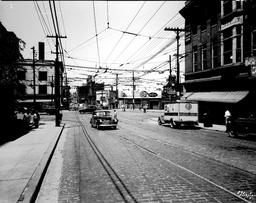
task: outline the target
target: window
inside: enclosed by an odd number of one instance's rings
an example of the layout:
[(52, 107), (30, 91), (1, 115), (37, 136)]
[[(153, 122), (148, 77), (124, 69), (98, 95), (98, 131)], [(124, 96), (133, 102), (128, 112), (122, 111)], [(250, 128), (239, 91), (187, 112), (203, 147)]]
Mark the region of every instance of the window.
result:
[(228, 28), (230, 29), (226, 29), (223, 33), (223, 54), (224, 64), (228, 64), (232, 63), (232, 48), (233, 44), (231, 43), (233, 43), (232, 32), (232, 28)]
[(193, 24), (191, 26), (192, 33), (193, 35), (197, 35), (197, 25)]
[(253, 33), (253, 56), (256, 56), (256, 30), (254, 30)]
[(193, 49), (193, 71), (195, 72), (199, 70), (197, 70), (198, 68), (197, 53), (197, 46), (194, 46)]
[(17, 74), (17, 79), (20, 80), (26, 80), (26, 72), (24, 71), (18, 71)]
[(218, 42), (216, 37), (214, 40), (213, 38), (212, 45), (212, 67), (214, 68), (218, 67), (219, 63), (218, 65)]
[(241, 57), (242, 51), (241, 53), (242, 42), (241, 27), (242, 26), (237, 26), (236, 29), (236, 35), (237, 33), (236, 38), (236, 62), (241, 62), (242, 60), (242, 55)]
[(211, 26), (213, 26), (217, 25), (218, 18), (217, 14), (213, 15), (212, 14), (211, 21)]
[(206, 30), (206, 21), (203, 21), (201, 24), (201, 32), (205, 32)]
[(236, 8), (237, 10), (241, 9), (242, 2), (240, 1), (242, 0), (236, 0)]
[(47, 81), (47, 71), (39, 71), (39, 81)]
[(39, 94), (47, 94), (47, 85), (39, 85)]
[(223, 5), (223, 15), (225, 16), (231, 13), (232, 11), (232, 2), (234, 1), (230, 0), (224, 0)]
[(253, 56), (256, 56), (256, 21), (253, 21), (252, 28), (252, 44), (253, 52)]
[(201, 51), (202, 55), (202, 65), (201, 63), (202, 67), (202, 71), (203, 70), (207, 69), (207, 64), (206, 49), (206, 43), (202, 45), (202, 51), (201, 49), (202, 53)]

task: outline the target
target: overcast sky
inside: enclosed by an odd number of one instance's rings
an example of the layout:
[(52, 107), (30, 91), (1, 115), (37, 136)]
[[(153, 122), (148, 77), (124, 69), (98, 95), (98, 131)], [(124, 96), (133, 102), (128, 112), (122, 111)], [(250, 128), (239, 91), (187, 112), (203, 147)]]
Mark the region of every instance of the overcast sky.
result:
[[(115, 84), (115, 74), (119, 74), (120, 84), (129, 84), (132, 80), (132, 74), (129, 70), (135, 70), (135, 77), (142, 79), (136, 84), (151, 85), (165, 83), (168, 74), (169, 64), (167, 63), (170, 54), (172, 58), (172, 67), (175, 68), (176, 61), (175, 57), (177, 45), (175, 38), (176, 34), (172, 31), (164, 31), (164, 27), (175, 27), (184, 28), (184, 20), (178, 12), (185, 6), (185, 1), (119, 1), (97, 1), (93, 2), (89, 1), (55, 1), (55, 7), (57, 11), (58, 25), (61, 36), (68, 37), (61, 39), (64, 52), (66, 68), (70, 81), (70, 85), (74, 87), (85, 82), (87, 75), (93, 75), (97, 74), (96, 81), (108, 84)], [(27, 44), (23, 54), (24, 58), (28, 59), (32, 59), (32, 49), (33, 45), (38, 51), (38, 42), (45, 42), (45, 59), (54, 60), (56, 56), (51, 52), (55, 52), (55, 40), (46, 37), (55, 35), (50, 9), (49, 1), (0, 1), (0, 19), (2, 23), (8, 31), (12, 31)], [(180, 41), (180, 54), (184, 52), (184, 36)], [(138, 72), (138, 70), (153, 70), (160, 71), (151, 73)], [(184, 60), (181, 59), (181, 74), (183, 74)], [(172, 71), (175, 75), (175, 69)]]

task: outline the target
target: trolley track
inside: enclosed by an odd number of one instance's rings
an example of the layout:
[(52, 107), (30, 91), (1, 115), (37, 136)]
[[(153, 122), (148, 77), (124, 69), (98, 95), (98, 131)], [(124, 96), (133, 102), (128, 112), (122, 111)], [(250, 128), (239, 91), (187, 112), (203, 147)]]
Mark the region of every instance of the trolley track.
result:
[[(95, 143), (90, 136), (85, 127), (77, 115), (77, 119), (87, 140), (92, 148), (98, 159), (105, 170), (121, 196), (125, 202), (130, 202), (128, 199), (132, 199), (133, 202), (138, 202), (134, 196), (131, 193), (122, 180), (102, 153), (101, 152)], [(240, 195), (233, 192), (220, 185), (217, 184), (210, 180), (174, 162), (166, 158), (159, 153), (146, 146), (139, 144), (133, 140), (122, 135), (118, 138), (123, 140), (122, 142), (126, 141), (131, 143), (139, 149), (161, 160), (178, 168), (193, 176), (195, 176), (210, 185), (219, 189), (232, 196), (236, 199), (236, 202), (244, 202), (251, 203), (252, 201), (244, 198)], [(145, 136), (142, 135), (141, 137), (152, 141), (162, 143), (160, 144), (167, 145), (161, 140), (155, 139)], [(179, 174), (172, 172), (173, 173), (177, 176), (187, 181), (182, 177)], [(172, 146), (167, 144), (168, 147), (174, 147)], [(129, 194), (130, 198), (125, 197)]]
[(94, 141), (93, 140), (90, 136), (85, 127), (78, 116), (76, 114), (76, 118), (82, 129), (84, 135), (89, 144), (97, 157), (99, 161), (111, 180), (117, 190), (124, 201), (125, 202), (130, 202), (127, 198), (127, 194), (130, 198), (128, 199), (132, 199), (133, 202), (138, 203), (134, 196), (131, 193), (122, 180), (105, 157), (104, 156), (98, 148)]

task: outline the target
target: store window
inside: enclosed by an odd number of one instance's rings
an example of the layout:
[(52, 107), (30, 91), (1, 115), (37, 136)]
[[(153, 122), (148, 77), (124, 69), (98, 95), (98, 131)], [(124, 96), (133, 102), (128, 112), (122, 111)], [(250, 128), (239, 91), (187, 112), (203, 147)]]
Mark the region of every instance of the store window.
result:
[(39, 94), (47, 94), (47, 85), (39, 85)]
[(47, 81), (47, 71), (39, 71), (39, 81)]

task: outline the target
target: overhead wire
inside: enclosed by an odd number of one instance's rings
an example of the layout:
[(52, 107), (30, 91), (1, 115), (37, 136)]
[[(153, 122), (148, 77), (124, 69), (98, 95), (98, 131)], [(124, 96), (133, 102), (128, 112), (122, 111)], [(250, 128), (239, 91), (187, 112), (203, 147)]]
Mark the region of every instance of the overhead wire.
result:
[[(165, 3), (164, 1), (160, 6), (151, 17), (144, 25), (139, 31), (138, 34), (140, 34), (140, 33), (147, 25), (158, 12), (162, 7)], [(131, 44), (137, 36), (136, 34), (135, 36), (130, 42), (123, 50), (118, 56), (115, 61), (121, 56), (124, 52)]]
[(98, 54), (98, 58), (99, 68), (100, 66), (100, 52), (99, 48), (98, 35), (97, 28), (96, 17), (95, 8), (95, 4), (93, 0), (93, 6), (94, 20), (95, 30), (96, 36), (97, 50)]
[[(47, 34), (51, 34), (51, 31), (48, 27), (46, 22), (45, 21), (44, 17), (40, 8), (38, 4), (39, 3), (34, 1), (33, 4), (34, 2), (34, 6), (36, 10), (39, 20), (45, 36), (48, 36), (47, 35)], [(46, 37), (47, 41), (47, 42), (49, 46), (50, 50), (52, 50), (51, 46), (48, 39), (47, 38), (48, 37)]]
[[(139, 9), (131, 21), (127, 27), (125, 31), (127, 31), (137, 16), (141, 10), (144, 6), (146, 2), (144, 2)], [(119, 39), (111, 51), (104, 63), (106, 62), (116, 48), (119, 43), (123, 37), (124, 36), (124, 32), (123, 34)], [(108, 22), (108, 27), (109, 25), (109, 20)], [(113, 63), (116, 61), (115, 59)], [(110, 67), (112, 65), (111, 63)]]

